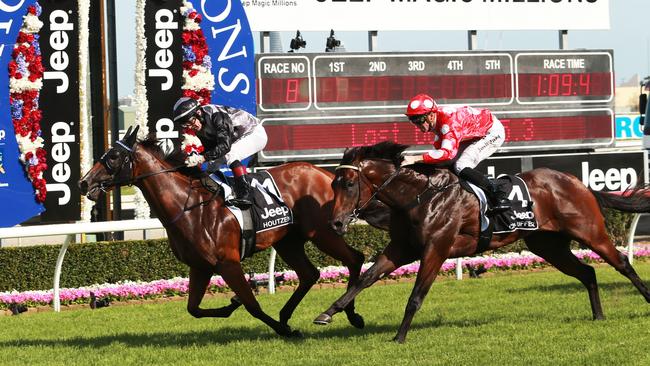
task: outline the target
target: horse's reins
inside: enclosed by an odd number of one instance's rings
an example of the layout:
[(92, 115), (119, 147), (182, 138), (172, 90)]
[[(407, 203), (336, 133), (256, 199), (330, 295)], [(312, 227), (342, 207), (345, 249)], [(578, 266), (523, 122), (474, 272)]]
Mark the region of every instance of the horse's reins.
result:
[[(399, 173), (401, 169), (396, 169), (394, 173), (382, 183), (362, 205), (360, 205), (361, 193), (361, 178), (362, 176), (367, 180), (366, 176), (361, 174), (361, 170), (360, 167), (352, 165), (340, 165), (334, 169), (336, 170), (343, 169), (349, 169), (354, 170), (358, 172), (359, 179), (357, 180), (358, 184), (358, 198), (356, 207), (350, 215), (352, 223), (358, 220), (358, 216), (360, 215), (362, 210), (374, 199), (376, 195), (390, 183)], [(374, 186), (370, 181), (369, 183)]]
[[(118, 180), (114, 180), (108, 183), (102, 182), (99, 183), (99, 187), (103, 192), (107, 192), (107, 189), (116, 186), (127, 185), (131, 186), (137, 182), (149, 177), (165, 173), (175, 172), (186, 166), (184, 164), (154, 172), (139, 175), (134, 177), (132, 176), (128, 179)], [(192, 179), (190, 176), (190, 181), (187, 198), (183, 206), (183, 208), (168, 224), (163, 224), (164, 227), (174, 224), (184, 213), (196, 208), (207, 204), (216, 198), (217, 194), (214, 191), (209, 199), (187, 207), (187, 203), (191, 194), (192, 188)], [(128, 161), (133, 173), (133, 163), (132, 158), (134, 150), (119, 140), (115, 143), (128, 152)], [(100, 159), (100, 161), (109, 174), (114, 174), (113, 169), (106, 163), (105, 158), (106, 154)]]
[[(361, 174), (361, 168), (354, 165), (340, 165), (334, 169), (336, 170), (343, 169), (350, 169), (358, 172), (359, 179), (357, 180), (359, 193), (356, 207), (350, 215), (352, 223), (358, 220), (358, 217), (363, 209), (372, 201), (379, 192), (383, 189), (395, 178), (399, 175), (401, 168), (395, 170), (380, 186), (376, 188), (371, 196), (365, 201), (363, 205), (360, 205), (361, 193), (361, 177), (367, 180), (372, 187), (377, 187), (369, 181), (365, 176)], [(424, 190), (417, 195), (414, 200), (403, 206), (402, 209), (409, 210), (419, 205), (434, 194), (445, 190), (458, 182), (451, 183), (441, 186), (433, 186), (431, 183), (431, 179), (430, 175), (427, 179), (427, 184)]]

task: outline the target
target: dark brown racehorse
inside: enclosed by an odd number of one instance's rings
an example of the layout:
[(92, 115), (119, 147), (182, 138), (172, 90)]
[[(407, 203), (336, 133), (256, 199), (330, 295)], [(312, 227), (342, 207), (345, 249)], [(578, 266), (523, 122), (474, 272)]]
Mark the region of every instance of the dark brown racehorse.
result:
[[(448, 170), (418, 164), (400, 168), (402, 160), (401, 154), (407, 146), (384, 142), (373, 146), (350, 149), (345, 153), (332, 184), (335, 194), (332, 226), (338, 232), (344, 234), (356, 210), (371, 198), (376, 197), (391, 208), (390, 242), (375, 262), (347, 292), (313, 322), (327, 325), (333, 315), (347, 306), (363, 288), (369, 287), (382, 276), (405, 264), (421, 259), (419, 271), (398, 332), (394, 340), (404, 342), (414, 315), (420, 307), (442, 264), (447, 258), (476, 255), (479, 230), (479, 200), (459, 186), (457, 177)], [(570, 250), (570, 241), (574, 240), (591, 249), (633, 283), (646, 300), (650, 303), (650, 293), (624, 255), (615, 249), (606, 232), (602, 206), (628, 212), (650, 212), (650, 201), (647, 197), (647, 189), (627, 192), (621, 196), (593, 191), (587, 188), (574, 176), (549, 169), (536, 169), (520, 175), (529, 188), (534, 204), (533, 209), (539, 225), (538, 231), (522, 231), (494, 236), (488, 249), (495, 249), (523, 237), (529, 249), (566, 274), (576, 278), (587, 288), (594, 319), (604, 319), (594, 269), (580, 261)], [(420, 201), (417, 196), (430, 198)]]
[[(147, 201), (166, 229), (172, 251), (179, 260), (190, 266), (188, 312), (195, 317), (227, 317), (242, 304), (250, 314), (264, 322), (282, 336), (300, 336), (299, 332), (290, 329), (288, 322), (298, 304), (319, 277), (319, 272), (305, 254), (304, 245), (309, 239), (322, 251), (340, 261), (349, 268), (351, 283), (357, 280), (364, 258), (363, 254), (347, 245), (343, 238), (336, 234), (327, 223), (332, 209), (333, 192), (330, 187), (334, 174), (307, 163), (292, 163), (269, 169), (287, 205), (293, 210), (294, 224), (258, 233), (256, 239), (256, 249), (261, 250), (273, 246), (282, 259), (295, 270), (300, 282), (296, 290), (281, 310), (279, 321), (274, 320), (261, 309), (244, 275), (240, 261), (240, 228), (236, 218), (225, 206), (222, 197), (215, 197), (201, 185), (199, 179), (193, 179), (177, 170), (189, 170), (182, 165), (182, 157), (178, 157), (176, 166), (164, 159), (154, 141), (136, 142), (137, 127), (135, 131), (129, 130), (79, 182), (82, 193), (95, 201), (104, 189), (125, 184), (134, 184), (142, 191)], [(236, 294), (229, 305), (216, 309), (204, 309), (199, 307), (213, 273), (218, 273)], [(354, 312), (354, 303), (345, 307), (350, 321), (356, 327), (363, 328), (363, 318)]]

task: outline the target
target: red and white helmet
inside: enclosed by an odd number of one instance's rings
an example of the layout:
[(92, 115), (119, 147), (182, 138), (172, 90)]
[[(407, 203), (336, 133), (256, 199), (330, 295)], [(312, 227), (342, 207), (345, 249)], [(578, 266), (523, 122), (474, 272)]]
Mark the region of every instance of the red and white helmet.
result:
[(433, 111), (437, 111), (438, 107), (436, 103), (432, 97), (426, 94), (418, 94), (409, 101), (407, 108), (406, 115), (410, 117), (411, 116), (423, 115)]

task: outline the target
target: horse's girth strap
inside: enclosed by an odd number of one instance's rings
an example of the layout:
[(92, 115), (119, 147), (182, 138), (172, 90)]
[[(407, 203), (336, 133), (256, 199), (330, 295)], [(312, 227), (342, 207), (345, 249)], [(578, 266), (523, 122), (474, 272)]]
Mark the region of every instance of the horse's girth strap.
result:
[(358, 171), (360, 170), (360, 168), (356, 166), (350, 165), (340, 165), (335, 168), (335, 171), (341, 169), (350, 169)]

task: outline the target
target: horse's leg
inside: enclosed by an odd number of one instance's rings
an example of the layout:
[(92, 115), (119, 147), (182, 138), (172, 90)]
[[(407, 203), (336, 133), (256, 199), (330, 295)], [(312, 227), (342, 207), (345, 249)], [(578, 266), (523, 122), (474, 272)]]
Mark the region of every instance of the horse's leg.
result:
[(620, 273), (629, 279), (649, 304), (650, 302), (650, 292), (647, 287), (630, 264), (626, 256), (620, 252), (615, 248), (606, 232), (604, 224), (601, 224), (594, 235), (587, 236), (590, 234), (589, 230), (582, 232), (577, 228), (570, 233), (575, 236), (576, 240), (588, 247), (598, 254), (601, 258), (611, 265)]
[(593, 319), (598, 320), (604, 319), (599, 293), (596, 275), (594, 268), (580, 261), (570, 250), (570, 239), (562, 234), (558, 233), (542, 232), (537, 232), (528, 236), (524, 239), (529, 249), (535, 254), (541, 257), (565, 274), (573, 277), (579, 280), (587, 289), (591, 307)]
[(273, 319), (262, 310), (253, 293), (250, 286), (245, 277), (240, 262), (219, 262), (216, 267), (217, 273), (219, 273), (227, 284), (235, 293), (248, 312), (254, 317), (262, 321), (269, 326), (278, 334), (287, 337), (301, 337), (300, 332), (292, 331), (288, 326)]
[(393, 340), (399, 343), (404, 343), (413, 318), (415, 314), (420, 308), (433, 282), (437, 276), (441, 267), (449, 252), (449, 247), (441, 246), (437, 246), (432, 243), (430, 243), (425, 250), (423, 257), (420, 264), (414, 287), (407, 303), (403, 319), (398, 331)]
[(305, 254), (304, 245), (304, 240), (300, 238), (293, 231), (274, 245), (274, 247), (280, 256), (296, 273), (299, 279), (299, 285), (290, 298), (280, 311), (280, 322), (288, 326), (288, 322), (292, 315), (295, 309), (314, 284), (318, 281), (320, 274), (317, 268), (313, 265)]
[[(364, 254), (348, 245), (343, 238), (335, 233), (327, 227), (322, 230), (319, 234), (312, 239), (317, 248), (328, 255), (342, 262), (349, 270), (348, 290), (353, 284), (357, 283), (364, 260)], [(366, 325), (362, 316), (355, 312), (354, 298), (344, 309), (350, 323), (355, 327), (361, 329)]]
[(349, 284), (346, 292), (328, 308), (325, 312), (321, 314), (312, 322), (323, 325), (331, 323), (333, 315), (341, 311), (365, 288), (369, 287), (374, 283), (383, 275), (391, 273), (395, 269), (416, 259), (418, 257), (413, 253), (408, 253), (406, 248), (391, 241), (381, 254), (377, 257), (374, 264), (365, 272), (361, 275), (356, 283)]
[(187, 306), (187, 311), (193, 316), (197, 318), (208, 317), (215, 317), (228, 318), (241, 304), (241, 303), (236, 296), (231, 299), (231, 304), (217, 309), (203, 309), (199, 307), (204, 296), (212, 274), (210, 271), (204, 271), (194, 268), (190, 268), (189, 283), (189, 294)]

